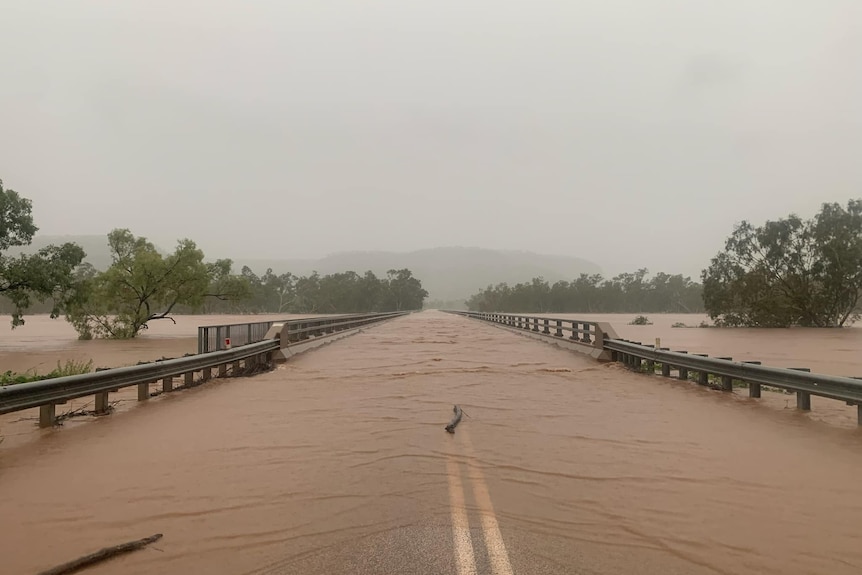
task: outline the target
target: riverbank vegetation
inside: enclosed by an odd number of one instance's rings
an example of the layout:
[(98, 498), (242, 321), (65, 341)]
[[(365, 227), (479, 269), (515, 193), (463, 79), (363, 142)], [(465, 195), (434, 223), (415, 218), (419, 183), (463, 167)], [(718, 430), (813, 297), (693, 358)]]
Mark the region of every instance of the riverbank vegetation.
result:
[[(230, 259), (207, 260), (202, 250), (190, 239), (179, 239), (173, 252), (165, 254), (144, 237), (136, 236), (128, 229), (115, 229), (106, 236), (112, 263), (100, 271), (84, 262), (85, 250), (73, 243), (45, 247), (30, 255), (13, 255), (14, 248), (29, 245), (37, 230), (32, 215), (32, 202), (11, 189), (5, 189), (0, 182), (0, 309), (11, 314), (13, 328), (22, 325), (24, 311), (50, 313), (52, 318), (64, 314), (82, 339), (103, 338), (126, 339), (135, 337), (153, 321), (170, 320), (174, 313), (341, 313), (421, 309), (428, 294), (409, 269), (393, 269), (380, 279), (370, 271), (360, 275), (352, 271), (321, 276), (317, 272), (307, 276), (275, 275), (270, 269), (260, 278), (247, 267), (235, 274)], [(17, 380), (27, 376), (9, 373), (6, 377)]]
[(702, 287), (685, 276), (659, 273), (649, 279), (647, 269), (640, 269), (633, 273), (621, 274), (608, 280), (597, 274), (589, 275), (583, 274), (572, 282), (560, 281), (550, 284), (542, 278), (535, 278), (531, 281), (510, 286), (504, 283), (491, 286), (467, 299), (467, 307), (473, 311), (522, 312), (531, 313), (704, 313)]
[(93, 371), (93, 361), (82, 361), (68, 360), (62, 364), (59, 361), (56, 368), (50, 372), (42, 374), (38, 374), (35, 369), (29, 370), (23, 373), (17, 373), (9, 371), (0, 374), (0, 386), (10, 385), (55, 378), (89, 373)]
[[(163, 253), (144, 237), (136, 236), (128, 229), (115, 229), (106, 236), (112, 263), (100, 271), (84, 262), (84, 249), (73, 243), (46, 246), (31, 254), (14, 254), (15, 248), (30, 245), (37, 230), (32, 215), (32, 202), (4, 186), (0, 179), (0, 312), (11, 314), (13, 327), (24, 324), (23, 312), (64, 315), (82, 338), (133, 338), (155, 320), (170, 320), (173, 313), (342, 313), (422, 309), (428, 293), (409, 269), (392, 269), (382, 278), (370, 271), (304, 275), (276, 274), (270, 269), (260, 276), (246, 266), (237, 274), (230, 259), (209, 260), (191, 239), (179, 239), (172, 253)], [(478, 311), (537, 313), (708, 313), (716, 326), (787, 327), (791, 326), (836, 327), (848, 325), (860, 318), (860, 295), (862, 288), (862, 200), (851, 200), (845, 205), (823, 204), (819, 213), (806, 221), (794, 214), (756, 227), (746, 220), (736, 225), (724, 246), (701, 274), (702, 284), (680, 274), (658, 273), (650, 277), (646, 268), (605, 279), (601, 274), (583, 274), (570, 281), (549, 282), (538, 276), (524, 283), (490, 285), (465, 300), (435, 303)]]
[(707, 313), (717, 326), (780, 327), (839, 327), (851, 324), (860, 318), (860, 294), (862, 290), (862, 200), (850, 200), (845, 207), (835, 203), (823, 204), (819, 213), (807, 221), (794, 214), (756, 226), (746, 221), (737, 224), (724, 246), (702, 273), (702, 284), (687, 277), (660, 273), (647, 280), (646, 268), (607, 280), (599, 275), (583, 275), (570, 282), (560, 281), (552, 285), (540, 278), (510, 286), (504, 283), (488, 287), (467, 299), (468, 309), (475, 311), (542, 313), (619, 313), (624, 312), (667, 313)]
[(805, 220), (794, 214), (756, 227), (745, 220), (735, 227), (723, 250), (716, 255), (703, 273), (703, 294), (706, 311), (717, 325), (769, 327), (805, 326), (810, 327), (840, 327), (854, 322), (860, 317), (859, 300), (862, 287), (862, 200), (850, 200), (845, 207), (835, 203), (822, 205), (821, 211), (813, 218)]

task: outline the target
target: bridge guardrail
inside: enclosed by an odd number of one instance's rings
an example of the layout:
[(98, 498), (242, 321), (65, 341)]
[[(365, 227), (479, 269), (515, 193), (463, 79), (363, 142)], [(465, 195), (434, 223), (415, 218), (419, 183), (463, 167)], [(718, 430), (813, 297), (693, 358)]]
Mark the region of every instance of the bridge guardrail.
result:
[[(284, 322), (279, 335), (273, 338), (229, 349), (140, 365), (103, 370), (92, 373), (61, 377), (0, 387), (0, 414), (40, 407), (40, 426), (49, 427), (56, 422), (55, 407), (70, 400), (90, 395), (95, 395), (95, 413), (108, 412), (108, 394), (125, 387), (138, 386), (138, 401), (149, 399), (149, 384), (161, 381), (165, 392), (173, 391), (173, 378), (184, 375), (184, 384), (193, 384), (195, 373), (201, 372), (203, 381), (212, 378), (212, 369), (217, 369), (218, 376), (226, 376), (229, 364), (233, 367), (233, 373), (238, 372), (242, 361), (248, 367), (272, 361), (274, 353), (292, 344), (315, 338), (323, 339), (332, 334), (361, 327), (403, 315), (408, 312), (394, 312), (347, 316), (313, 317)], [(283, 341), (285, 332), (289, 336)]]
[[(753, 361), (733, 362), (731, 357), (709, 357), (704, 354), (692, 354), (682, 351), (677, 351), (611, 337), (599, 330), (598, 335), (592, 337), (592, 343), (610, 353), (610, 360), (623, 363), (627, 367), (642, 373), (655, 374), (658, 367), (662, 376), (669, 377), (675, 371), (678, 379), (695, 382), (701, 385), (714, 385), (723, 391), (732, 392), (734, 380), (747, 386), (750, 397), (761, 398), (761, 386), (765, 385), (796, 393), (797, 408), (801, 410), (811, 410), (811, 395), (843, 401), (857, 407), (857, 421), (862, 426), (862, 381), (855, 378), (813, 373), (803, 368), (785, 368), (765, 366)], [(490, 322), (537, 332), (552, 341), (562, 338), (560, 331), (567, 331), (565, 323), (571, 323), (572, 338), (578, 333), (598, 324), (586, 321), (497, 313), (475, 312), (451, 312)], [(576, 330), (577, 325), (585, 326)]]
[(226, 349), (225, 341), (229, 339), (232, 347), (245, 345), (265, 340), (266, 335), (273, 325), (280, 323), (298, 325), (303, 322), (312, 323), (319, 321), (325, 321), (336, 318), (343, 320), (376, 317), (380, 313), (361, 313), (359, 314), (343, 314), (324, 316), (313, 316), (306, 318), (289, 318), (282, 320), (273, 320), (254, 322), (202, 326), (198, 326), (198, 354), (209, 353)]
[(579, 320), (529, 316), (521, 314), (513, 314), (478, 312), (462, 311), (451, 311), (447, 312), (503, 325), (527, 330), (557, 337), (564, 337), (565, 332), (571, 333), (567, 338), (585, 343), (591, 344), (601, 339), (601, 332), (598, 322)]

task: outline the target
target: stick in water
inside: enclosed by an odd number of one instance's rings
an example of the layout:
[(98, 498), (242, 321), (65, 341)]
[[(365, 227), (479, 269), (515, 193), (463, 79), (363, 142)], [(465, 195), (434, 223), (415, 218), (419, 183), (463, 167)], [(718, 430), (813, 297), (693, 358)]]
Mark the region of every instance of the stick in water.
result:
[(453, 418), (450, 422), (445, 428), (448, 433), (454, 433), (455, 428), (461, 420), (462, 416), (462, 411), (459, 406), (455, 405), (453, 410), (455, 414)]
[(162, 537), (161, 533), (142, 539), (104, 548), (98, 551), (42, 572), (38, 575), (66, 575), (122, 554), (140, 549), (156, 541)]

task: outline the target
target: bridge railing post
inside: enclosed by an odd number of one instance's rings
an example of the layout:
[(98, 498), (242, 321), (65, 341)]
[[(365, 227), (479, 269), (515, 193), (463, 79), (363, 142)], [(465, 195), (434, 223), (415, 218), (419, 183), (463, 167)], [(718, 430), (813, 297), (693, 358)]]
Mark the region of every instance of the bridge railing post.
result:
[(543, 323), (543, 328), (542, 333), (545, 334), (550, 334), (549, 324), (549, 320), (544, 318)]
[[(811, 410), (811, 398), (810, 393), (801, 391), (796, 391), (796, 397), (797, 409), (807, 411)], [(795, 371), (810, 372), (810, 368), (788, 368)]]

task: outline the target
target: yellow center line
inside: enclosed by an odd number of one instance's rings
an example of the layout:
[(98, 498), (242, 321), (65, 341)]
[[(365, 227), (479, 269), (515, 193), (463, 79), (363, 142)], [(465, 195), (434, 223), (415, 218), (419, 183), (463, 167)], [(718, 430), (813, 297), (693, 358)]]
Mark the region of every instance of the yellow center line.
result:
[(454, 548), (458, 575), (477, 575), (474, 553), (465, 501), (464, 492), (460, 476), (459, 464), (450, 457), (447, 461), (447, 474), (448, 478), (452, 521)]
[(512, 569), (509, 558), (499, 527), (491, 500), (488, 488), (481, 470), (476, 462), (473, 447), (466, 429), (461, 429), (460, 433), (463, 437), (464, 445), (469, 458), (468, 467), (468, 476), (472, 485), (475, 500), (481, 514), (482, 529), (493, 575), (513, 575)]

